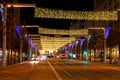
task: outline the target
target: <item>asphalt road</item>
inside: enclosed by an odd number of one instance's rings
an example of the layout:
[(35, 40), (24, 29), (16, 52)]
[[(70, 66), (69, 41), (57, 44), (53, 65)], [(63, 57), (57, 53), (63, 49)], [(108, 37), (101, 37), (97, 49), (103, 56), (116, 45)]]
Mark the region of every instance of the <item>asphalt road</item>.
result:
[(120, 66), (115, 66), (101, 63), (97, 63), (85, 61), (73, 60), (57, 59), (50, 59), (46, 61), (39, 61), (39, 63), (31, 63), (28, 61), (23, 63), (10, 66), (0, 68), (0, 80), (120, 80)]
[(60, 75), (61, 76), (63, 80), (120, 80), (120, 66), (116, 66), (100, 63), (93, 63), (86, 61), (70, 60), (52, 60), (51, 58), (50, 62), (52, 65)]

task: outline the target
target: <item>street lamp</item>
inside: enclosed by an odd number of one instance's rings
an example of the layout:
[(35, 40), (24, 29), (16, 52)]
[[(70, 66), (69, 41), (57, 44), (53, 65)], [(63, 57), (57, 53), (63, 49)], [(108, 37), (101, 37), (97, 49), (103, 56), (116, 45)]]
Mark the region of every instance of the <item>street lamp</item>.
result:
[[(118, 25), (120, 28), (120, 12), (119, 14), (120, 9), (118, 9)], [(119, 53), (119, 59), (120, 57), (120, 51)], [(120, 46), (119, 45), (119, 47), (120, 47)]]
[[(6, 66), (6, 28), (7, 26), (6, 27), (7, 14), (7, 8), (10, 7), (18, 8), (23, 7), (36, 7), (35, 4), (18, 4), (14, 3), (11, 3), (4, 5), (4, 16), (3, 29), (3, 66)], [(22, 56), (22, 51), (20, 54), (20, 61), (23, 61), (21, 60)]]

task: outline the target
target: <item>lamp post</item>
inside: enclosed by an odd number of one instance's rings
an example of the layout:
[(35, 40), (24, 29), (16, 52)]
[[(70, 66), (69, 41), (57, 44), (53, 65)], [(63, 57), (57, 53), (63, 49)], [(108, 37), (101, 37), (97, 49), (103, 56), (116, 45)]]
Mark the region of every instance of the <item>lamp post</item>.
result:
[[(120, 28), (120, 12), (119, 14), (120, 9), (118, 9), (118, 25)], [(119, 59), (120, 57), (120, 51), (119, 52)], [(120, 50), (120, 46), (119, 45), (119, 50)]]
[[(3, 29), (3, 63), (2, 61), (3, 66), (6, 66), (6, 29), (7, 25), (6, 27), (7, 14), (7, 8), (10, 7), (18, 8), (23, 7), (36, 7), (35, 4), (21, 4), (12, 3), (8, 4), (5, 4), (4, 7), (4, 16)], [(23, 56), (20, 56), (20, 60), (21, 58)], [(22, 55), (22, 53), (19, 54)]]
[(6, 19), (7, 15), (6, 17), (7, 13), (7, 6), (4, 6), (4, 15), (3, 28), (3, 63), (2, 61), (3, 66), (6, 66)]

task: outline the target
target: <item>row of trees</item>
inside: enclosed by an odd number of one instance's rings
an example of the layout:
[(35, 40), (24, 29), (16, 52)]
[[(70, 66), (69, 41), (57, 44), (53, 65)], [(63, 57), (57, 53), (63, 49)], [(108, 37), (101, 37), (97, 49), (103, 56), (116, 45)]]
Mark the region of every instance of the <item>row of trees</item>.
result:
[[(11, 8), (7, 8), (7, 15), (4, 15), (7, 17), (6, 22), (7, 22), (6, 25), (6, 44), (7, 54), (6, 52), (7, 56), (7, 64), (9, 64), (7, 65), (16, 63), (20, 62), (20, 44), (21, 40), (23, 45), (24, 43), (24, 46), (22, 46), (22, 52), (26, 54), (27, 55), (29, 47), (27, 43), (27, 41), (25, 37), (24, 36), (25, 33), (23, 29), (21, 28), (20, 32), (21, 38), (19, 37), (17, 32), (16, 29), (16, 25), (20, 25), (20, 10), (12, 7)], [(1, 17), (2, 18), (0, 14), (0, 47), (2, 50), (3, 38), (4, 33), (3, 35), (3, 27), (4, 29), (3, 24)]]
[[(104, 55), (104, 31), (99, 29), (97, 31), (97, 29), (95, 30), (90, 30), (89, 33), (92, 37), (91, 38), (88, 44), (87, 43), (87, 37), (83, 37), (85, 38), (85, 41), (83, 45), (81, 50), (82, 50), (81, 52), (80, 49), (80, 39), (78, 44), (75, 48), (75, 45), (74, 48), (69, 47), (68, 51), (71, 52), (72, 52), (77, 55), (78, 60), (80, 58), (80, 54), (79, 56), (80, 52), (82, 55), (83, 53), (83, 50), (88, 49), (89, 49), (90, 60), (91, 58), (91, 50), (93, 50), (94, 54), (94, 61), (96, 57), (97, 58), (101, 58), (100, 57), (103, 52)], [(118, 48), (117, 51), (120, 51), (120, 36), (119, 38), (120, 34), (120, 30), (119, 26), (120, 26), (119, 20), (117, 21), (113, 21), (109, 22), (109, 25), (111, 29), (107, 39), (106, 38), (106, 42), (107, 52), (110, 52), (108, 53), (107, 54), (107, 59), (109, 59), (109, 62), (112, 63), (112, 57), (113, 59), (112, 52), (114, 51), (112, 51), (114, 47), (119, 46), (119, 50)], [(119, 57), (120, 57), (120, 52), (119, 55), (116, 56)], [(108, 51), (108, 47), (109, 49), (111, 51)], [(62, 51), (62, 52), (66, 52), (64, 51), (66, 50)], [(70, 45), (65, 45), (68, 46)], [(114, 53), (116, 54), (118, 53)]]

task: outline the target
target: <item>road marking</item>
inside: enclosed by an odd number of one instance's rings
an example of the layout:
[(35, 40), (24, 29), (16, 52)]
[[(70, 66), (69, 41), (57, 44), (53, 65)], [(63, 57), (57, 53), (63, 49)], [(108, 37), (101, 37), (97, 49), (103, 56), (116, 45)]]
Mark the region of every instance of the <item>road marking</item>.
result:
[(55, 70), (48, 60), (47, 61), (48, 63), (51, 68), (57, 79), (58, 80), (63, 80), (56, 70)]
[[(60, 68), (61, 70), (71, 78), (73, 79), (71, 80), (77, 80), (75, 77), (68, 72), (62, 68)], [(54, 64), (59, 67), (55, 62)]]
[(120, 69), (116, 68), (108, 67), (105, 68), (116, 70), (120, 70)]

